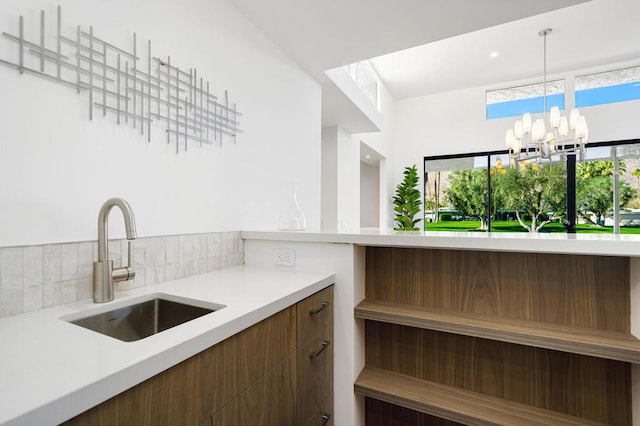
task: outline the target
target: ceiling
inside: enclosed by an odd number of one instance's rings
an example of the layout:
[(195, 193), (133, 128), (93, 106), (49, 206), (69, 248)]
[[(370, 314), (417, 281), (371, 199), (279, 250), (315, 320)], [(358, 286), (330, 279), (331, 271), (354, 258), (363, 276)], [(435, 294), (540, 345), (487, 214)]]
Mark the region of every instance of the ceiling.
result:
[[(324, 72), (328, 69), (453, 37), (557, 9), (576, 5), (589, 0), (399, 0), (395, 1), (381, 0), (228, 0), (298, 63), (322, 84), (323, 110), (323, 126), (339, 124), (353, 132), (374, 130), (368, 126), (349, 125), (362, 119), (362, 112), (345, 98)], [(609, 2), (627, 2), (632, 0), (593, 0)], [(473, 74), (474, 63), (468, 63), (466, 67)], [(400, 83), (389, 77), (392, 87)]]
[[(603, 66), (618, 62), (640, 59), (640, 0), (594, 0), (589, 2), (472, 32), (375, 58), (371, 61), (379, 75), (395, 99), (406, 98), (472, 87), (479, 87), (530, 79), (541, 79), (543, 74), (543, 40), (537, 33), (546, 27), (553, 30), (547, 39), (547, 69), (549, 74), (560, 73), (572, 70)], [(498, 52), (500, 56), (489, 58), (491, 52)]]
[[(542, 78), (543, 45), (538, 33), (542, 28), (552, 28), (547, 45), (547, 68), (550, 75), (573, 70), (600, 67), (621, 62), (640, 63), (640, 0), (400, 0), (396, 1), (380, 0), (229, 0), (236, 7), (322, 85), (322, 127), (339, 125), (352, 134), (378, 130), (369, 117), (328, 78), (324, 71), (369, 58), (394, 100), (473, 87), (499, 87), (503, 84)], [(374, 166), (380, 159), (379, 154), (369, 151), (361, 145), (361, 160)], [(488, 57), (492, 51), (500, 54), (494, 58)]]

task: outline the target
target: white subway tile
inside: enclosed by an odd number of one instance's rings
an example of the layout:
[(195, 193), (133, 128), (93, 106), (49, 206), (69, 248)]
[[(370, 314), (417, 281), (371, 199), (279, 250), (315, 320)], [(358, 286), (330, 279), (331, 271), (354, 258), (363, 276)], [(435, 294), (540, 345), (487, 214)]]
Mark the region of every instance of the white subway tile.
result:
[(54, 245), (45, 245), (43, 249), (44, 253), (43, 263), (44, 275), (44, 284), (47, 285), (61, 280), (61, 244), (56, 244)]
[(78, 245), (78, 272), (77, 276), (79, 279), (89, 277), (93, 275), (93, 243), (89, 242), (85, 242)]
[(149, 266), (160, 266), (166, 264), (166, 248), (165, 239), (162, 237), (152, 238), (153, 242), (153, 246), (155, 261), (152, 265), (146, 265)]
[(186, 235), (184, 236), (183, 237), (183, 258), (182, 263), (186, 264), (190, 263), (193, 259), (193, 236), (191, 235)]
[(43, 307), (49, 307), (56, 306), (61, 304), (61, 286), (60, 282), (54, 282), (56, 283), (51, 283), (47, 285), (43, 286)]
[(185, 272), (185, 265), (183, 264), (177, 264), (175, 270), (175, 279), (179, 279), (184, 278), (186, 277)]
[(207, 241), (207, 258), (211, 258), (215, 255), (214, 250), (215, 235), (212, 233), (210, 233), (206, 235)]
[(25, 247), (23, 253), (23, 287), (40, 286), (43, 284), (43, 259), (44, 257), (43, 246), (31, 246), (29, 247)]
[(134, 288), (138, 288), (146, 286), (145, 285), (145, 270), (144, 268), (140, 268), (136, 270), (136, 275), (133, 281), (134, 283)]
[[(97, 242), (82, 242), (11, 248), (0, 248), (0, 317), (76, 301), (91, 299), (93, 294), (92, 283), (93, 263), (97, 258)], [(114, 284), (116, 292), (191, 276), (242, 264), (244, 260), (244, 245), (239, 232), (217, 232), (215, 233), (180, 235), (137, 239), (133, 242), (136, 276), (134, 280)], [(108, 244), (109, 257), (114, 263), (114, 268), (121, 267), (127, 254), (127, 240), (110, 240)]]
[(147, 238), (138, 238), (133, 242), (134, 248), (134, 268), (137, 270), (144, 269), (146, 261), (146, 248), (148, 240)]
[(148, 267), (144, 269), (145, 275), (145, 286), (151, 285), (156, 283), (156, 269), (153, 267)]
[(167, 264), (165, 270), (165, 275), (166, 281), (172, 281), (176, 279), (176, 265), (174, 264)]
[(73, 280), (62, 281), (60, 284), (60, 304), (65, 304), (74, 302), (78, 301), (78, 287), (77, 280), (73, 279)]
[(171, 236), (169, 237), (165, 237), (166, 256), (166, 260), (167, 264), (174, 264), (179, 263), (180, 258), (179, 257), (180, 238), (176, 236)]
[(78, 292), (78, 300), (87, 300), (93, 298), (93, 281), (92, 277), (87, 277), (81, 278), (77, 280)]
[(19, 247), (14, 248), (0, 248), (0, 291), (18, 290), (22, 294), (23, 278), (23, 248)]
[(78, 274), (78, 248), (79, 244), (75, 243), (70, 244), (61, 244), (61, 281), (67, 281), (72, 279), (76, 279)]
[(118, 268), (122, 266), (121, 262), (122, 256), (122, 246), (121, 241), (117, 240), (110, 240), (108, 243), (108, 256), (109, 260), (113, 261), (113, 267)]
[(230, 234), (232, 234), (231, 239), (232, 243), (231, 252), (232, 254), (240, 252), (239, 251), (240, 233), (236, 231), (235, 231)]
[(194, 235), (193, 237), (192, 235), (192, 261), (196, 261), (200, 259), (201, 255), (200, 244), (200, 239), (198, 235)]
[(23, 294), (22, 290), (17, 290), (13, 289), (11, 290), (4, 290), (0, 291), (0, 317), (8, 316), (18, 314), (22, 312), (23, 306)]
[(155, 267), (156, 271), (155, 283), (162, 283), (166, 281), (166, 266), (164, 265), (163, 265)]
[(208, 238), (206, 234), (201, 234), (199, 237), (200, 259), (204, 259), (212, 255), (209, 252)]
[(126, 281), (122, 281), (115, 283), (114, 284), (114, 291), (117, 293), (130, 290), (134, 288), (135, 286), (135, 281), (133, 280), (128, 280)]
[(39, 310), (43, 308), (43, 285), (35, 286), (26, 287), (23, 292), (23, 312), (29, 312)]
[(222, 243), (221, 234), (217, 232), (214, 236), (214, 248), (213, 257), (220, 256), (221, 256), (222, 252)]
[(216, 270), (220, 270), (222, 267), (221, 256), (216, 256), (214, 257), (213, 258), (213, 269)]

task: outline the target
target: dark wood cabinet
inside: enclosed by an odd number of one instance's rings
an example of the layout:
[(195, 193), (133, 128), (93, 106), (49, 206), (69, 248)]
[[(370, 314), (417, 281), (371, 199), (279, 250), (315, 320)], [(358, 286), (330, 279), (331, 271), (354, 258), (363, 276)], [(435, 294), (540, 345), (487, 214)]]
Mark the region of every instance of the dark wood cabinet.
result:
[[(319, 293), (322, 299), (333, 305), (331, 286), (237, 334), (79, 415), (64, 424), (71, 426), (99, 426), (132, 425), (141, 426), (176, 425), (213, 426), (254, 425), (275, 426), (298, 425), (299, 406), (303, 404), (311, 417), (323, 404), (330, 409), (325, 399), (331, 391), (333, 369), (332, 308), (325, 307), (316, 315), (305, 314), (312, 318), (311, 325), (303, 321), (303, 326), (313, 328), (317, 322), (318, 331), (310, 335), (307, 344), (300, 346), (298, 337), (299, 315), (310, 306), (312, 311)], [(313, 351), (321, 347), (324, 340), (331, 343), (317, 358), (315, 365), (331, 378), (330, 386), (312, 379), (300, 381), (298, 359), (303, 350)], [(300, 395), (310, 395), (309, 402), (299, 403)]]

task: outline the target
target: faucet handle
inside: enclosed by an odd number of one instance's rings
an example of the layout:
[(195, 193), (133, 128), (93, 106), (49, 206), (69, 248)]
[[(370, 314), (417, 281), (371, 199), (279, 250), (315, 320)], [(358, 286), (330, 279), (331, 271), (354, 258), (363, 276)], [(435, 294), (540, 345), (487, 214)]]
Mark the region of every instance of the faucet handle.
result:
[(134, 267), (133, 242), (132, 240), (128, 240), (128, 265), (121, 268), (117, 268), (112, 271), (112, 276), (113, 282), (117, 282), (129, 280), (133, 279), (136, 275)]

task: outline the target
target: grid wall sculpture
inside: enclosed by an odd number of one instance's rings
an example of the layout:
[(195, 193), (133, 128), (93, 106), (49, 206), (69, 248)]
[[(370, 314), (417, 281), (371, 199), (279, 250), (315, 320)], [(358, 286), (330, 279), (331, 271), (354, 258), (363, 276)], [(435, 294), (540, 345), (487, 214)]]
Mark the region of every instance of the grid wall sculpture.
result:
[[(136, 33), (133, 34), (132, 52), (127, 51), (96, 37), (92, 26), (86, 31), (77, 25), (75, 33), (69, 37), (62, 34), (62, 10), (58, 5), (56, 42), (54, 48), (47, 48), (45, 41), (45, 12), (40, 11), (40, 38), (35, 42), (26, 40), (24, 34), (24, 17), (19, 16), (19, 34), (15, 35), (3, 32), (3, 37), (16, 44), (18, 49), (17, 63), (0, 58), (0, 64), (16, 69), (22, 74), (27, 73), (73, 88), (78, 94), (87, 93), (89, 101), (88, 119), (92, 120), (95, 113), (113, 116), (118, 125), (125, 124), (137, 129), (151, 143), (151, 124), (165, 126), (167, 144), (175, 144), (176, 153), (188, 149), (190, 141), (200, 145), (217, 143), (222, 144), (224, 134), (235, 143), (236, 135), (240, 132), (238, 118), (242, 114), (236, 110), (236, 103), (230, 104), (226, 89), (221, 100), (211, 92), (210, 83), (204, 80), (195, 68), (181, 68), (171, 63), (171, 57), (163, 58), (152, 56), (151, 41), (147, 42), (144, 60), (139, 56)], [(26, 53), (31, 59), (24, 58)]]

